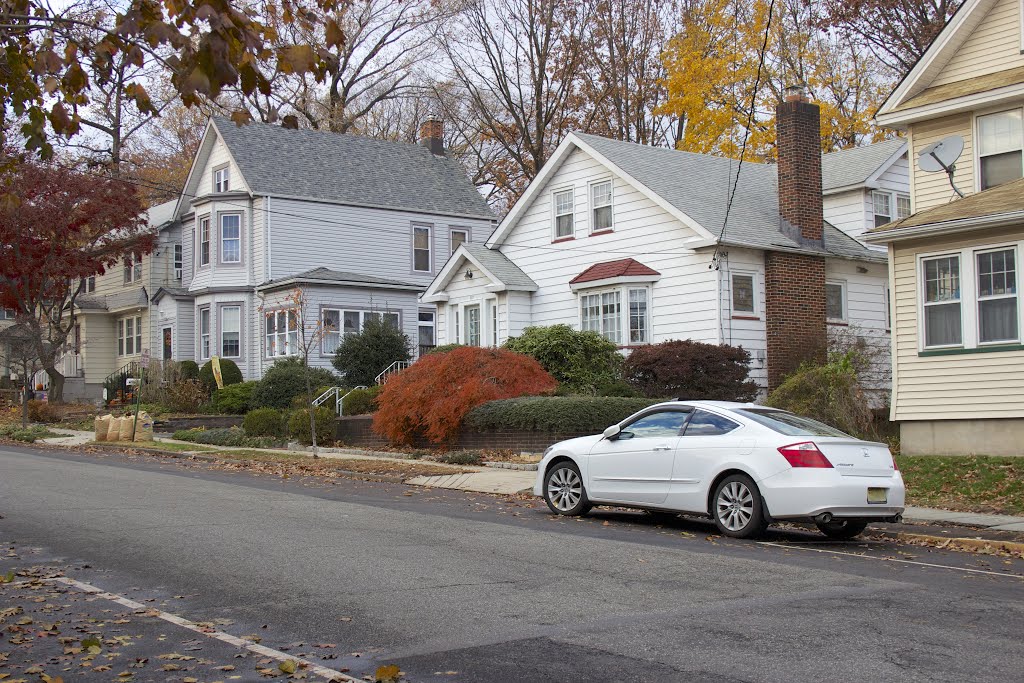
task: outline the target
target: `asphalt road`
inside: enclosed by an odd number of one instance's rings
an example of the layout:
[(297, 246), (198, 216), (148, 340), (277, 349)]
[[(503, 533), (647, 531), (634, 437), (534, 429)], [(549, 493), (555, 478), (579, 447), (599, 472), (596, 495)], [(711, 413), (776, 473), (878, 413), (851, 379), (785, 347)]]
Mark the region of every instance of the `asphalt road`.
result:
[(337, 643), (325, 665), (363, 676), (382, 664), (398, 664), (411, 681), (959, 681), (1024, 681), (1024, 562), (885, 543), (825, 544), (816, 533), (776, 532), (763, 543), (731, 541), (714, 536), (709, 523), (681, 520), (661, 522), (640, 513), (598, 511), (582, 521), (554, 518), (534, 501), (343, 480), (328, 483), (218, 470), (207, 464), (131, 457), (63, 454), (5, 447), (0, 452), (0, 539), (21, 549), (17, 559), (0, 559), (0, 571), (32, 564), (62, 567), (67, 576), (196, 621), (220, 623), (234, 635), (258, 633), (271, 649), (303, 643)]

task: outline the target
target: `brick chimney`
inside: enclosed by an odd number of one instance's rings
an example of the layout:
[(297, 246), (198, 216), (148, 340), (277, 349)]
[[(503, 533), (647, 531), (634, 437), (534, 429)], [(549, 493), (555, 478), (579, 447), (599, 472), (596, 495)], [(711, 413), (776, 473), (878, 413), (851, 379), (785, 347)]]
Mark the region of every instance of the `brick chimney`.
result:
[[(765, 251), (767, 360), (769, 391), (775, 388), (805, 360), (824, 361), (827, 349), (825, 295), (825, 261), (823, 256), (773, 251)], [(823, 220), (820, 117), (819, 107), (808, 100), (804, 86), (787, 87), (785, 100), (777, 106), (778, 197), (781, 231), (808, 249), (823, 247)]]
[(443, 137), (444, 129), (443, 122), (439, 119), (432, 117), (422, 122), (419, 129), (419, 144), (438, 156), (445, 156), (445, 152), (443, 144)]

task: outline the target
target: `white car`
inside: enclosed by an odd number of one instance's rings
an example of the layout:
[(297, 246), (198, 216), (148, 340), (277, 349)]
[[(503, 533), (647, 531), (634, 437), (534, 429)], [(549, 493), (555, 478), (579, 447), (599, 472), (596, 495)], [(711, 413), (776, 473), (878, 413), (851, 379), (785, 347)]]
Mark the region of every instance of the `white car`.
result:
[(672, 401), (651, 406), (606, 429), (603, 434), (563, 441), (548, 448), (538, 468), (534, 494), (543, 497), (554, 514), (583, 515), (594, 505), (613, 505), (712, 517), (723, 535), (740, 538), (758, 536), (773, 520), (815, 522), (820, 530), (831, 538), (848, 539), (860, 534), (869, 522), (900, 522), (905, 500), (904, 482), (887, 445), (859, 440), (824, 424), (789, 412), (751, 404), (711, 401)]

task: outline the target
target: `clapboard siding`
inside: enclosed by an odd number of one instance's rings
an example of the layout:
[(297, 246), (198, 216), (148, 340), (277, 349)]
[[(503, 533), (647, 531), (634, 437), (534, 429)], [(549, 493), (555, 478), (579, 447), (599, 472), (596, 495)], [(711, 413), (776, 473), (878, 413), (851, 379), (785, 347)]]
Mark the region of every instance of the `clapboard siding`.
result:
[(964, 141), (964, 150), (957, 162), (954, 177), (957, 187), (966, 192), (971, 192), (975, 186), (974, 173), (974, 158), (971, 114), (959, 114), (912, 125), (911, 146), (914, 160), (913, 189), (913, 211), (918, 212), (950, 201), (956, 197), (945, 173), (926, 173), (920, 169), (917, 160), (922, 149), (950, 135), (961, 135)]
[[(682, 338), (717, 341), (716, 283), (713, 272), (708, 269), (709, 254), (696, 254), (682, 245), (683, 240), (694, 236), (694, 232), (619, 177), (613, 178), (613, 233), (590, 236), (589, 182), (612, 177), (606, 168), (583, 151), (576, 148), (567, 158), (526, 210), (500, 247), (500, 251), (516, 263), (539, 286), (528, 306), (524, 303), (511, 303), (514, 330), (518, 324), (516, 316), (528, 314), (532, 325), (570, 324), (579, 328), (578, 298), (569, 288), (569, 280), (594, 263), (633, 257), (662, 274), (652, 289), (651, 313), (653, 342)], [(552, 244), (552, 191), (570, 187), (574, 189), (574, 240)]]
[(197, 191), (193, 194), (200, 196), (213, 193), (213, 170), (224, 165), (229, 167), (229, 192), (248, 192), (249, 188), (238, 168), (231, 158), (228, 148), (216, 133), (216, 129), (211, 127), (211, 131), (214, 135), (214, 141), (208, 158), (197, 180)]
[(862, 189), (825, 196), (823, 200), (823, 215), (825, 220), (848, 235), (856, 238), (863, 234), (866, 229), (870, 227), (869, 222), (873, 218), (867, 209), (866, 201), (870, 201), (870, 193)]
[[(847, 326), (829, 325), (829, 332), (832, 344), (843, 349), (857, 343), (863, 343), (871, 364), (864, 374), (865, 386), (876, 392), (889, 391), (891, 383), (891, 366), (890, 335), (886, 325), (886, 304), (887, 268), (885, 264), (856, 263), (830, 258), (826, 263), (826, 280), (842, 281), (846, 286)], [(866, 269), (867, 273), (861, 273), (859, 269)]]
[[(893, 418), (900, 420), (933, 420), (1002, 417), (1024, 417), (1024, 351), (1009, 351), (931, 356), (919, 356), (917, 262), (919, 254), (951, 251), (1021, 239), (1023, 227), (1012, 229), (980, 231), (967, 238), (931, 240), (894, 246), (893, 275), (896, 311), (895, 366), (896, 379), (893, 398)], [(964, 306), (971, 306), (969, 296), (971, 285), (964, 284)]]
[(114, 318), (103, 314), (86, 313), (78, 316), (78, 322), (81, 326), (82, 343), (81, 350), (81, 358), (86, 384), (92, 384), (102, 383), (107, 376), (119, 367), (116, 352), (116, 324)]
[(1020, 14), (1020, 0), (999, 0), (974, 31), (963, 43), (930, 85), (935, 86), (977, 77), (981, 75), (1024, 66), (1024, 57), (1021, 53)]
[[(722, 330), (722, 342), (729, 345), (741, 347), (750, 352), (750, 377), (763, 388), (767, 388), (767, 344), (765, 322), (765, 306), (764, 255), (761, 251), (730, 248), (723, 259), (719, 270)], [(736, 273), (751, 274), (755, 276), (755, 311), (753, 314), (733, 311), (732, 286), (732, 275)]]
[(878, 178), (878, 188), (909, 194), (909, 161), (907, 155), (905, 154), (892, 163)]

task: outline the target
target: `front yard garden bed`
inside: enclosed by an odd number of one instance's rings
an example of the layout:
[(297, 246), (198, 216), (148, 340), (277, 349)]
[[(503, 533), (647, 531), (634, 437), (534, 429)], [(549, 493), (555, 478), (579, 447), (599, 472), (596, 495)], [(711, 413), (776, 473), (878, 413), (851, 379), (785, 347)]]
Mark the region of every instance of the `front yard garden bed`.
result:
[(1015, 515), (1024, 514), (1024, 457), (967, 456), (895, 456), (907, 486), (907, 505), (939, 508), (958, 511)]

